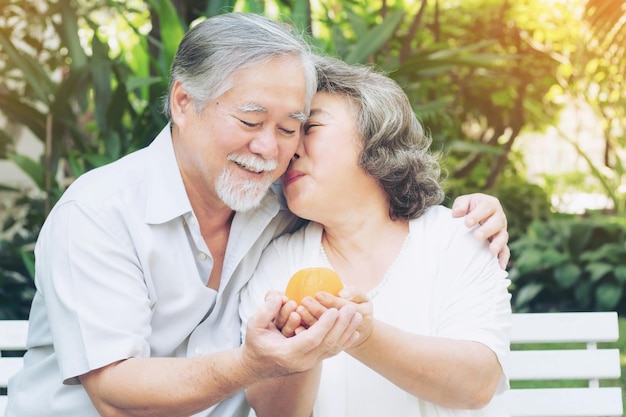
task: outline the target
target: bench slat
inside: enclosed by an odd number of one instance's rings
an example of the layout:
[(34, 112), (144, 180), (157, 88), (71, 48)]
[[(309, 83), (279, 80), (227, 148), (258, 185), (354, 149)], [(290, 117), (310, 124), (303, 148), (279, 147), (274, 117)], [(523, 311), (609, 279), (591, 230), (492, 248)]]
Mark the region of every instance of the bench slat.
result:
[(0, 320), (0, 350), (25, 350), (28, 328), (28, 321), (24, 320)]
[(617, 341), (619, 336), (617, 312), (571, 312), (569, 313), (537, 313), (513, 314), (512, 321), (511, 343), (565, 342), (610, 342)]
[(569, 379), (611, 379), (620, 377), (620, 354), (618, 349), (601, 349), (597, 350), (563, 350), (511, 351), (509, 376), (511, 380), (546, 380)]
[(607, 387), (605, 388), (572, 388), (520, 389), (508, 391), (504, 394), (506, 402), (514, 417), (622, 417), (622, 406), (621, 387)]
[(23, 366), (23, 357), (0, 357), (0, 387), (6, 387), (8, 383), (9, 378), (16, 374)]

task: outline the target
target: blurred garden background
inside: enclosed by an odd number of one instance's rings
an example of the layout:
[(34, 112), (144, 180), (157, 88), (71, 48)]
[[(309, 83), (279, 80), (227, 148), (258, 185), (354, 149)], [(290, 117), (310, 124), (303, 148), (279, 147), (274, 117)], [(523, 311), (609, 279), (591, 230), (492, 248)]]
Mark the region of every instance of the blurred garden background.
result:
[(616, 310), (620, 315), (622, 352), (626, 353), (626, 55), (626, 0), (222, 0), (0, 0), (0, 319), (26, 319), (34, 291), (33, 246), (46, 215), (69, 184), (81, 174), (147, 145), (166, 122), (160, 110), (171, 60), (185, 31), (201, 18), (231, 11), (257, 12), (286, 22), (307, 36), (318, 51), (341, 57), (348, 62), (376, 65), (398, 81), (412, 100), (414, 109), (433, 138), (432, 150), (443, 152), (448, 205), (459, 194), (482, 191), (499, 197), (508, 215), (512, 256), (508, 267), (515, 312)]

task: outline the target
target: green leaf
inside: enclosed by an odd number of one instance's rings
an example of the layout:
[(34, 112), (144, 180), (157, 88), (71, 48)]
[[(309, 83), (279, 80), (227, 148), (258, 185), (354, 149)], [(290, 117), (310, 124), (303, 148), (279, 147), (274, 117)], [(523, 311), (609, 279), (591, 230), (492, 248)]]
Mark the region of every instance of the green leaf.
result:
[(576, 265), (571, 263), (567, 263), (567, 264), (559, 266), (555, 268), (554, 275), (555, 279), (559, 285), (563, 288), (570, 288), (575, 285), (582, 273), (581, 268)]
[(264, 4), (263, 0), (244, 0), (244, 4), (243, 11), (246, 12), (256, 14), (263, 14), (264, 12)]
[(626, 265), (620, 265), (616, 267), (614, 271), (614, 275), (619, 282), (622, 283), (626, 283)]
[(77, 178), (78, 177), (86, 172), (85, 163), (84, 159), (82, 158), (82, 154), (71, 150), (68, 154), (68, 162), (73, 177)]
[(551, 248), (547, 248), (542, 250), (542, 265), (546, 268), (550, 268), (558, 266), (569, 260), (569, 258), (567, 254), (561, 252)]
[(63, 39), (63, 43), (68, 49), (71, 60), (70, 66), (73, 68), (77, 68), (85, 66), (88, 61), (87, 55), (83, 49), (81, 44), (79, 35), (78, 18), (76, 14), (76, 10), (71, 5), (69, 0), (60, 1), (62, 19), (60, 25), (55, 25), (58, 32)]
[(13, 43), (0, 32), (0, 47), (7, 55), (9, 61), (23, 73), (23, 79), (32, 89), (38, 99), (45, 104), (49, 105), (50, 99), (53, 89), (54, 84), (39, 62), (28, 55), (24, 54), (17, 50)]
[(623, 244), (617, 243), (606, 243), (594, 250), (585, 251), (587, 252), (581, 254), (580, 259), (589, 262), (594, 262), (603, 260), (612, 263), (620, 263), (618, 262), (626, 258), (626, 248)]
[(622, 296), (623, 291), (622, 286), (617, 285), (613, 283), (603, 283), (597, 287), (596, 292), (596, 301), (598, 309), (603, 310), (612, 310), (616, 307), (620, 300)]
[(388, 15), (381, 24), (368, 31), (366, 35), (362, 36), (352, 48), (348, 55), (343, 59), (349, 64), (365, 63), (369, 57), (379, 50), (383, 44), (387, 42), (391, 37), (404, 16), (404, 10), (396, 10)]
[(570, 233), (568, 241), (568, 247), (571, 252), (574, 256), (584, 253), (587, 246), (593, 234), (594, 226), (587, 223), (572, 224), (569, 230)]
[[(66, 117), (70, 116), (73, 117), (73, 113), (69, 104), (73, 97), (80, 96), (84, 91), (90, 72), (90, 66), (86, 66), (70, 69), (66, 76), (61, 81), (57, 88), (53, 103), (51, 107), (54, 115)], [(85, 111), (86, 107), (81, 109)]]
[(368, 22), (364, 17), (360, 15), (350, 8), (345, 8), (346, 13), (348, 22), (350, 27), (354, 33), (354, 35), (357, 39), (366, 36), (369, 30)]
[(292, 12), (290, 18), (291, 22), (298, 28), (303, 32), (306, 32), (310, 23), (309, 0), (295, 0), (295, 4), (293, 5)]
[(113, 161), (114, 159), (106, 155), (96, 154), (86, 154), (85, 156), (84, 154), (84, 159), (90, 163), (93, 167), (99, 167), (107, 164)]
[[(129, 107), (127, 90), (123, 84), (119, 84), (107, 103), (106, 114), (106, 121), (107, 129), (101, 132), (107, 132), (107, 136), (111, 134), (117, 135), (119, 140), (119, 134), (115, 132), (122, 131), (123, 119), (126, 109)], [(116, 153), (116, 157), (120, 157), (120, 154)], [(108, 150), (109, 144), (106, 144)], [(114, 154), (110, 155), (114, 157)]]
[(31, 250), (25, 251), (27, 250), (21, 250), (20, 253), (22, 259), (31, 279), (34, 280), (35, 278), (35, 259), (34, 252)]
[(44, 166), (40, 163), (24, 155), (20, 154), (9, 154), (9, 159), (13, 161), (28, 177), (32, 179), (40, 190), (45, 190), (45, 170)]
[(520, 308), (528, 304), (543, 290), (544, 286), (541, 284), (535, 283), (531, 283), (523, 287), (515, 294), (514, 305), (519, 308)]
[(0, 191), (5, 192), (20, 192), (20, 190), (12, 186), (0, 183)]
[(130, 75), (126, 81), (126, 87), (128, 91), (160, 83), (162, 81), (162, 77), (153, 77), (155, 76), (147, 77), (139, 77)]
[(207, 6), (205, 16), (209, 17), (221, 14), (232, 12), (235, 6), (236, 0), (224, 0), (220, 1), (216, 0), (209, 0)]
[(522, 253), (516, 260), (516, 264), (521, 274), (523, 274), (534, 271), (540, 268), (542, 265), (543, 256), (542, 251), (530, 249)]
[(159, 57), (155, 57), (155, 63), (159, 73), (164, 75), (168, 73), (170, 64), (173, 60), (179, 44), (187, 30), (172, 3), (170, 0), (148, 0), (149, 4), (156, 13), (158, 17), (160, 30), (161, 42), (161, 53)]
[(0, 91), (0, 108), (6, 117), (14, 123), (17, 123), (25, 126), (30, 129), (33, 133), (41, 142), (45, 142), (46, 132), (46, 115), (42, 114), (37, 108), (24, 103), (16, 96), (12, 94), (5, 94)]
[(607, 274), (611, 272), (614, 267), (612, 264), (604, 263), (591, 263), (586, 266), (585, 269), (590, 275), (591, 282), (594, 282), (598, 281)]
[(106, 131), (109, 127), (106, 118), (106, 110), (110, 102), (112, 93), (111, 88), (111, 62), (108, 57), (109, 49), (107, 45), (99, 40), (98, 36), (94, 36), (92, 43), (94, 65), (92, 67), (91, 76), (94, 89), (94, 99), (95, 109), (94, 114), (100, 131)]

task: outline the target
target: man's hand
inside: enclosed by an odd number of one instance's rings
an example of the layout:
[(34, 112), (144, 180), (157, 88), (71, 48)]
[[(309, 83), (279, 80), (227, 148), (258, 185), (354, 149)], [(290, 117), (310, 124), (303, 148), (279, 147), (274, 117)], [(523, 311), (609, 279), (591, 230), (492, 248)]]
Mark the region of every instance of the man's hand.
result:
[(276, 320), (276, 325), (282, 329), (282, 333), (288, 337), (290, 337), (312, 326), (330, 309), (336, 309), (340, 310), (349, 305), (353, 305), (357, 312), (361, 317), (361, 322), (357, 330), (360, 336), (350, 347), (354, 347), (362, 343), (372, 333), (373, 319), (373, 305), (366, 295), (361, 291), (350, 289), (343, 289), (338, 297), (326, 292), (320, 292), (314, 297), (305, 297), (302, 301), (302, 305), (298, 305), (292, 301), (287, 301), (283, 306), (281, 313), (281, 320)]
[(500, 266), (505, 269), (510, 258), (510, 251), (507, 245), (509, 236), (507, 229), (507, 219), (499, 200), (492, 196), (480, 193), (475, 193), (461, 196), (455, 199), (452, 208), (452, 213), (453, 217), (459, 217), (466, 216), (465, 223), (468, 227), (472, 227), (477, 224), (479, 225), (474, 232), (474, 236), (478, 239), (487, 239), (490, 243), (490, 250), (495, 254), (497, 254)]
[(362, 316), (353, 305), (347, 304), (338, 308), (330, 308), (323, 312), (315, 323), (308, 327), (300, 329), (291, 337), (286, 337), (275, 324), (275, 320), (284, 304), (284, 298), (277, 292), (269, 292), (266, 301), (248, 321), (246, 338), (243, 347), (245, 360), (249, 366), (263, 378), (282, 376), (296, 372), (301, 372), (311, 369), (324, 359), (333, 356), (351, 346), (359, 337), (358, 327), (362, 320)]

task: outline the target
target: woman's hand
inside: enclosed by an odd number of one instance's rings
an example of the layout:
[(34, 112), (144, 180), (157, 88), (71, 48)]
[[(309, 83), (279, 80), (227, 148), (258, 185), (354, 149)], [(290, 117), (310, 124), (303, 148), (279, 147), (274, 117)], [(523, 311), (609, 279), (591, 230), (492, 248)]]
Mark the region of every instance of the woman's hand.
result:
[(305, 297), (302, 301), (302, 305), (297, 306), (293, 319), (295, 324), (296, 317), (301, 320), (299, 327), (295, 332), (296, 333), (301, 329), (307, 328), (315, 324), (321, 315), (327, 310), (331, 308), (340, 309), (347, 305), (353, 305), (361, 316), (362, 320), (357, 330), (360, 336), (350, 347), (355, 347), (361, 344), (368, 338), (372, 331), (373, 325), (373, 305), (366, 295), (361, 291), (350, 289), (343, 289), (338, 297), (326, 292), (320, 292), (314, 297)]
[(455, 199), (452, 208), (452, 213), (453, 217), (457, 217), (466, 216), (465, 223), (468, 227), (472, 227), (477, 224), (479, 225), (474, 232), (474, 236), (479, 239), (487, 239), (490, 243), (490, 250), (498, 256), (499, 263), (502, 269), (506, 269), (510, 256), (510, 251), (507, 245), (509, 236), (507, 229), (507, 219), (502, 206), (497, 198), (486, 194), (477, 193), (460, 196)]
[(296, 311), (298, 306), (296, 302), (288, 299), (283, 294), (283, 304), (274, 322), (275, 326), (279, 329), (284, 336), (291, 337), (307, 327), (303, 326), (301, 317)]

